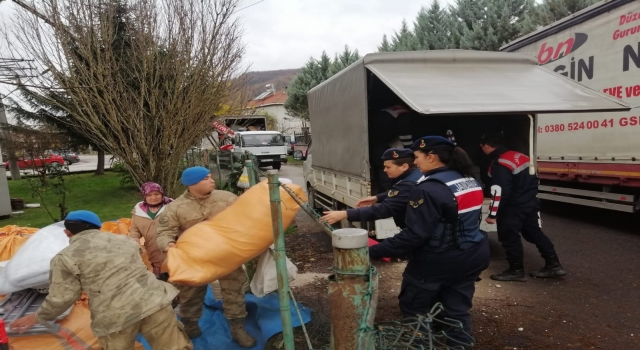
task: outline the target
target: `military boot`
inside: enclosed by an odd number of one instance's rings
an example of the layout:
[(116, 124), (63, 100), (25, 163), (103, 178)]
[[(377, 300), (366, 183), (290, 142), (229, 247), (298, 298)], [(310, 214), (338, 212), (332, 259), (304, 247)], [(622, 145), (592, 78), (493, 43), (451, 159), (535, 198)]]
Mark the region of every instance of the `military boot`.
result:
[(537, 271), (533, 272), (530, 274), (532, 277), (541, 278), (557, 277), (566, 275), (566, 272), (560, 264), (559, 259), (557, 255), (545, 257), (545, 266)]
[(251, 348), (255, 346), (256, 342), (254, 338), (246, 332), (244, 328), (244, 324), (245, 318), (240, 318), (242, 319), (237, 319), (229, 320), (232, 338), (243, 348)]
[(182, 322), (184, 326), (184, 331), (189, 338), (195, 338), (199, 337), (202, 333), (200, 328), (198, 324), (198, 318), (182, 318)]
[(489, 277), (493, 280), (502, 281), (518, 281), (522, 282), (526, 281), (526, 276), (524, 270), (523, 264), (521, 263), (510, 264), (510, 268), (506, 270), (501, 273), (492, 275)]

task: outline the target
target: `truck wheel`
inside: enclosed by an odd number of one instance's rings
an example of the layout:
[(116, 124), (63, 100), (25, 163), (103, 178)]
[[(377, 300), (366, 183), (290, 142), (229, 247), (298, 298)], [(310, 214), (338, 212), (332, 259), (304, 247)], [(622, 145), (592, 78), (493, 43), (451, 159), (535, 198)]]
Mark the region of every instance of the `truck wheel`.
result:
[(280, 170), (282, 165), (281, 163), (274, 163), (272, 166), (273, 169), (276, 170)]

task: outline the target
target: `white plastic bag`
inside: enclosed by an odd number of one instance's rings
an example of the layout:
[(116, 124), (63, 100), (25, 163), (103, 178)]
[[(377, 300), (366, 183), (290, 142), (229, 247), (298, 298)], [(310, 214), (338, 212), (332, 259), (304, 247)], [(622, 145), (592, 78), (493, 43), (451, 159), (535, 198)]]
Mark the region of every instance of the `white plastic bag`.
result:
[(8, 283), (18, 288), (16, 291), (29, 288), (39, 288), (48, 285), (49, 281), (50, 265), (51, 259), (62, 250), (69, 245), (69, 239), (64, 232), (64, 222), (60, 222), (44, 227), (32, 235), (9, 261), (2, 272), (8, 279)]
[[(278, 286), (277, 279), (277, 274), (275, 258), (274, 245), (273, 245), (260, 255), (254, 276), (250, 284), (251, 292), (258, 297), (262, 297), (272, 292), (277, 290)], [(292, 263), (287, 256), (286, 261), (289, 282), (293, 281), (297, 275), (298, 268)]]

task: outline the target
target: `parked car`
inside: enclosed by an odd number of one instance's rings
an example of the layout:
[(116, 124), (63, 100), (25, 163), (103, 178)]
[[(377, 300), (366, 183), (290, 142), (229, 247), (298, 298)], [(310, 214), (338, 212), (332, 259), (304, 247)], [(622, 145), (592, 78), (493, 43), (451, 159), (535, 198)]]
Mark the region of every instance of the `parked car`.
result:
[(62, 157), (67, 165), (72, 165), (70, 164), (78, 163), (80, 160), (77, 154), (72, 151), (68, 150), (58, 150), (60, 151), (55, 151), (51, 152), (51, 155), (54, 155)]
[(287, 153), (288, 155), (292, 155), (294, 151), (293, 145), (294, 145), (293, 137), (291, 136), (284, 136), (285, 141), (285, 145), (287, 148)]
[[(30, 158), (22, 158), (22, 157), (18, 159), (18, 167), (21, 169), (26, 169), (34, 167), (41, 167), (46, 164), (52, 166), (61, 166), (65, 164), (64, 158), (56, 155), (50, 155), (45, 158), (38, 158), (34, 159)], [(9, 170), (9, 161), (4, 161), (5, 169)]]

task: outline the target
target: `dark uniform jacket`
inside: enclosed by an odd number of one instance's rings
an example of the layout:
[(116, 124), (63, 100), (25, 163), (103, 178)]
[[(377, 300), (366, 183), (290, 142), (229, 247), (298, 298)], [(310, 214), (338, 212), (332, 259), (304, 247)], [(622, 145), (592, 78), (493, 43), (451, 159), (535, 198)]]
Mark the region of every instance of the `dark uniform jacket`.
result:
[(397, 226), (401, 228), (405, 228), (405, 215), (411, 192), (422, 175), (418, 169), (410, 169), (394, 180), (398, 180), (391, 188), (388, 192), (376, 195), (378, 199), (378, 203), (368, 207), (347, 210), (348, 220), (358, 222), (371, 221), (393, 217)]
[(495, 218), (499, 208), (522, 206), (537, 201), (538, 185), (539, 181), (537, 176), (529, 174), (530, 158), (524, 154), (515, 151), (511, 151), (504, 147), (500, 147), (490, 154), (492, 162), (489, 168), (489, 175), (491, 179), (491, 194), (493, 199), (490, 209), (490, 213), (489, 217)]
[[(456, 260), (459, 255), (477, 246), (487, 238), (479, 231), (480, 212), (483, 200), (482, 187), (472, 178), (466, 178), (444, 166), (424, 174), (424, 178), (420, 179), (411, 194), (406, 214), (406, 227), (397, 235), (369, 248), (370, 258), (411, 256), (404, 275), (418, 280), (455, 274), (458, 268), (461, 274), (476, 269)], [(455, 224), (460, 244), (453, 243), (451, 231), (447, 231), (445, 224)], [(436, 176), (443, 178), (450, 178), (446, 182), (429, 179)], [(465, 225), (458, 225), (462, 221), (466, 221)]]

